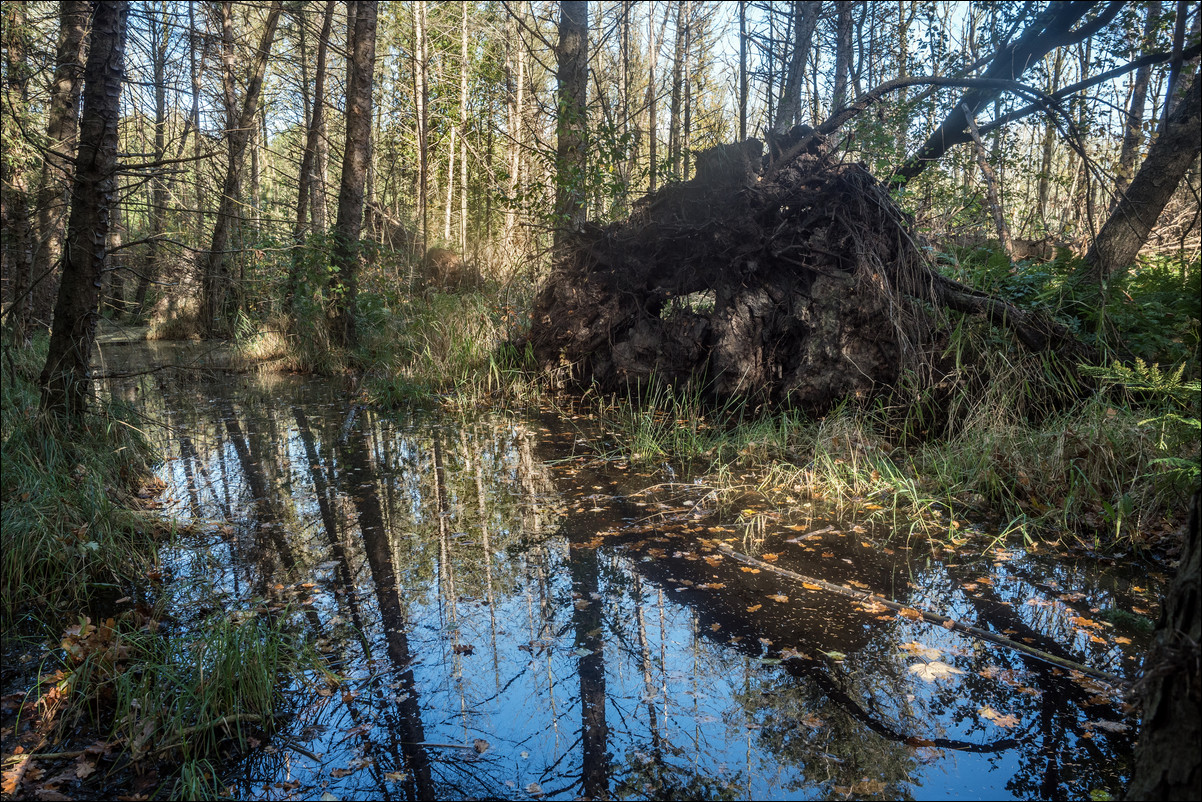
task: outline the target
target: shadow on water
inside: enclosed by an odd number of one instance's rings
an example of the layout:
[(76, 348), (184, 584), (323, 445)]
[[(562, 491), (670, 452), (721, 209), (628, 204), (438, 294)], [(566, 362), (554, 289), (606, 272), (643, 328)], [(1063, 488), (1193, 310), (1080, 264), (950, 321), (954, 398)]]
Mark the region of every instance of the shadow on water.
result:
[[(1099, 621), (1105, 609), (1140, 610), (1157, 589), (1116, 569), (1048, 562), (1021, 551), (996, 549), (976, 558), (891, 542), (889, 532), (816, 512), (750, 529), (708, 505), (704, 487), (682, 481), (646, 492), (663, 478), (623, 464), (591, 460), (579, 425), (544, 414), (407, 412), (387, 417), (351, 404), (334, 382), (278, 376), (180, 375), (160, 372), (113, 383), (109, 391), (139, 404), (165, 454), (170, 513), (195, 525), (165, 556), (179, 608), (203, 615), (214, 597), (233, 610), (282, 601), (344, 682), (332, 688), (321, 676), (288, 691), (286, 716), (272, 743), (229, 768), (235, 795), (246, 798), (714, 798), (938, 797), (1079, 798), (1101, 790), (1118, 793), (1127, 776), (1135, 722), (1122, 709), (1120, 688), (860, 600), (839, 596), (730, 559), (721, 543), (776, 566), (952, 617), (1111, 673), (1132, 676), (1143, 636)], [(163, 346), (132, 361), (172, 361)]]

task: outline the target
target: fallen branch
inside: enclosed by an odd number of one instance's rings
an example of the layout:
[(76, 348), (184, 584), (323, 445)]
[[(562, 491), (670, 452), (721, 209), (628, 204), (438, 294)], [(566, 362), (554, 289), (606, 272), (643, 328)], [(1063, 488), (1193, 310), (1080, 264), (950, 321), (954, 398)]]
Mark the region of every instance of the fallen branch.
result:
[(906, 611), (919, 614), (924, 620), (964, 634), (1018, 651), (1059, 667), (1089, 675), (1120, 686), (1130, 686), (1131, 680), (1056, 656), (998, 634), (962, 623), (947, 616), (906, 606), (871, 593), (796, 573), (735, 551), (728, 544), (720, 543), (719, 550), (737, 560), (797, 581), (807, 585), (815, 585), (828, 592), (861, 602), (873, 602), (900, 613)]

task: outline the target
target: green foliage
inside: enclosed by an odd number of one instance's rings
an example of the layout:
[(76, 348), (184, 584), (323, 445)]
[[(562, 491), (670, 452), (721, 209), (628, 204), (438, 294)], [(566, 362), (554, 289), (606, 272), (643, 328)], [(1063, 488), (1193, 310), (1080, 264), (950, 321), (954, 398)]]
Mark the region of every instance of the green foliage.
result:
[(1108, 368), (1082, 367), (1083, 372), (1097, 379), (1110, 389), (1119, 391), (1127, 405), (1140, 409), (1150, 416), (1140, 420), (1138, 426), (1151, 428), (1155, 433), (1155, 443), (1160, 456), (1150, 461), (1149, 478), (1166, 482), (1185, 494), (1197, 486), (1202, 478), (1202, 467), (1199, 462), (1199, 444), (1202, 439), (1202, 380), (1183, 378), (1187, 365), (1183, 362), (1171, 371), (1164, 371), (1156, 364), (1149, 365), (1137, 358), (1131, 366), (1116, 361)]

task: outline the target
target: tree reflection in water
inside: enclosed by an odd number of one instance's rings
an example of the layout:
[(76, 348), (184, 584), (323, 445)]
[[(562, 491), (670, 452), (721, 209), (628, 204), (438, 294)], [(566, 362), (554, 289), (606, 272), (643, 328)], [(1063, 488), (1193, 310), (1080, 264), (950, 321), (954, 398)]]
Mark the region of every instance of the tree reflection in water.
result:
[[(171, 572), (245, 606), (269, 598), (314, 639), (344, 683), (328, 689), (321, 677), (291, 689), (273, 753), (256, 752), (241, 763), (240, 796), (262, 797), (264, 784), (299, 783), (300, 793), (348, 798), (700, 798), (977, 795), (1020, 798), (1080, 796), (1121, 785), (1131, 744), (1122, 713), (1087, 686), (1004, 652), (904, 619), (876, 620), (853, 603), (742, 571), (703, 547), (720, 518), (689, 519), (680, 498), (636, 494), (659, 479), (625, 466), (573, 458), (581, 433), (560, 419), (502, 414), (414, 414), (391, 418), (349, 407), (336, 385), (272, 376), (205, 382), (145, 382), (137, 396), (147, 415), (173, 424), (156, 431), (173, 457), (161, 471), (178, 501), (174, 514), (197, 523), (197, 534), (164, 551)], [(1016, 574), (972, 596), (958, 589), (966, 576), (1002, 570), (987, 564), (956, 569), (865, 546), (834, 531), (807, 541), (784, 529), (765, 532), (761, 546), (798, 570), (871, 588), (908, 604), (923, 592), (965, 621), (1046, 641), (1063, 638), (1066, 616), (1021, 602), (1039, 594), (1038, 578)], [(928, 684), (911, 673), (916, 658), (901, 647), (919, 640), (964, 673)], [(1090, 597), (1100, 593), (1085, 575), (1061, 572), (1057, 587)], [(1018, 728), (1003, 728), (979, 713), (986, 707), (1015, 715)], [(1098, 662), (1109, 653), (1086, 643), (1076, 658)], [(291, 742), (322, 758), (316, 762), (288, 747)], [(801, 521), (806, 532), (824, 532), (819, 522)]]

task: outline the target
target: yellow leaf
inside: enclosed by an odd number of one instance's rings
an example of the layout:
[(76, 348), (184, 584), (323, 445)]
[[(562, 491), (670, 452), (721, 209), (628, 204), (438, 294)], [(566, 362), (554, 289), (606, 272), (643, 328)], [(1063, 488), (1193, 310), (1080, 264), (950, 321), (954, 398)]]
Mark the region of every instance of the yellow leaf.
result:
[(750, 606), (746, 608), (748, 612), (753, 612), (757, 611), (762, 608), (762, 604), (758, 604)]

